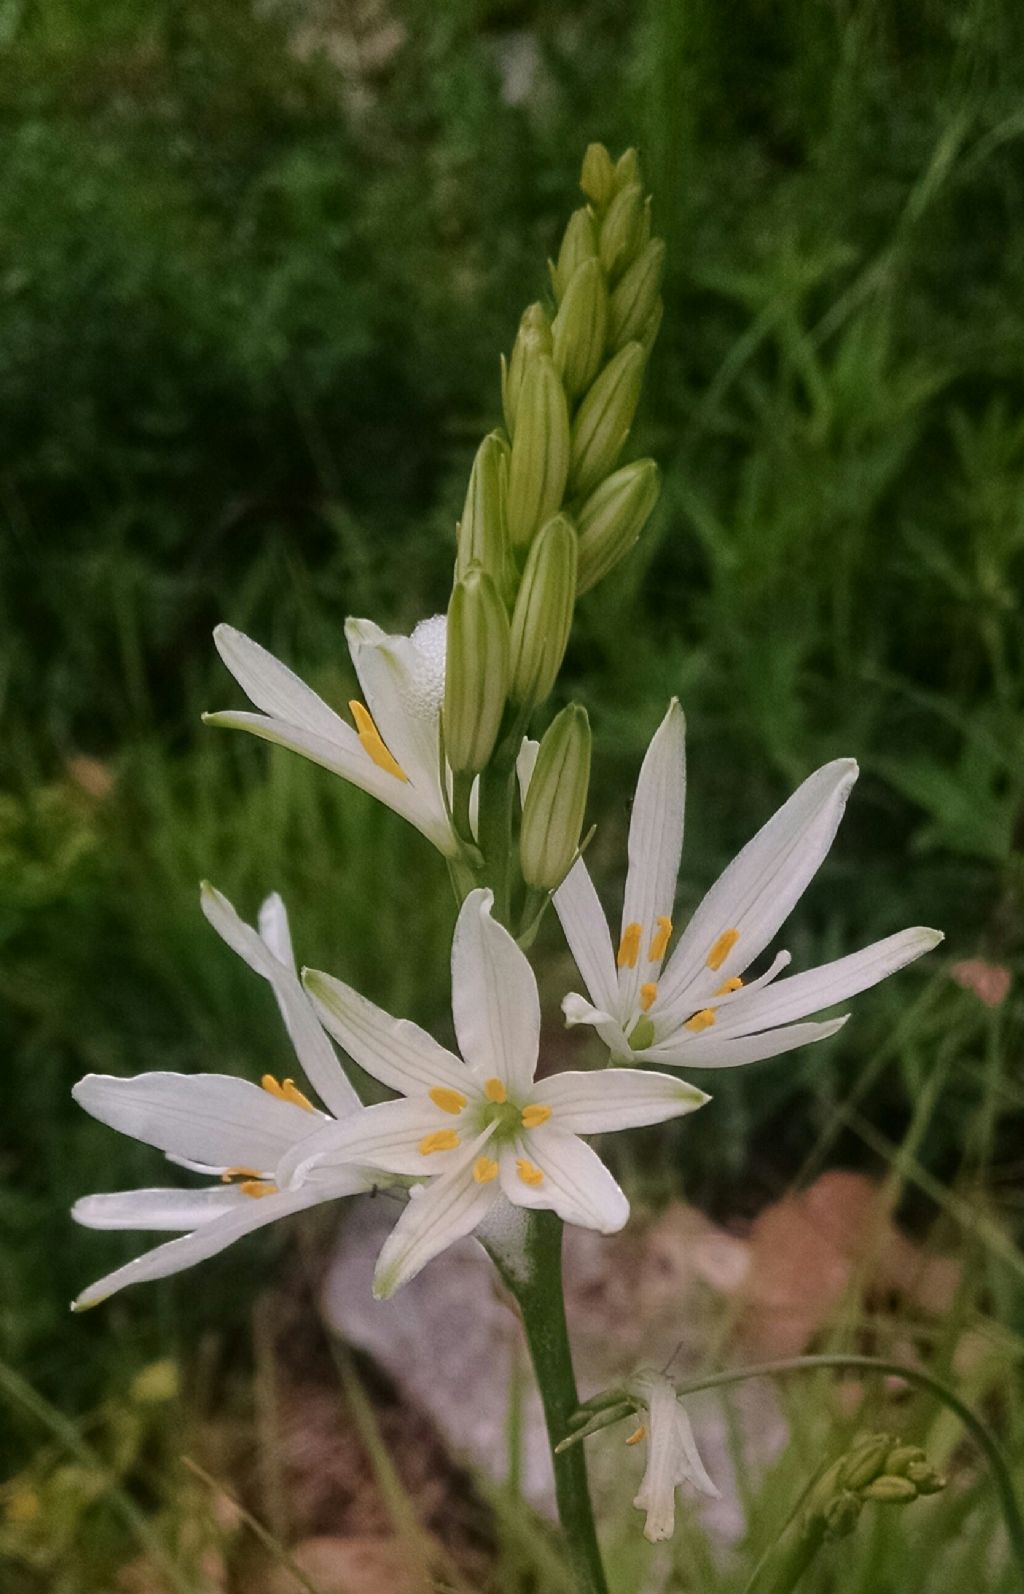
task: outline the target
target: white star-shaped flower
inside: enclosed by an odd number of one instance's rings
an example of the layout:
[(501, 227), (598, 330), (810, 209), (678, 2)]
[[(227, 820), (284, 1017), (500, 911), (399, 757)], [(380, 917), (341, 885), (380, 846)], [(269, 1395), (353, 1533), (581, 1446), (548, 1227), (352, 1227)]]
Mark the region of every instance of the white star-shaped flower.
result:
[(573, 992), (562, 1001), (567, 1024), (592, 1024), (615, 1059), (676, 1067), (724, 1068), (755, 1062), (830, 1036), (846, 1022), (846, 1016), (816, 1023), (798, 1021), (870, 987), (941, 942), (941, 932), (921, 927), (904, 930), (826, 965), (783, 979), (776, 978), (791, 960), (780, 951), (765, 973), (745, 983), (745, 971), (770, 944), (828, 853), (858, 769), (853, 759), (836, 759), (811, 775), (735, 858), (702, 900), (665, 962), (673, 932), (673, 908), (682, 846), (685, 790), (684, 717), (674, 700), (644, 756), (631, 815), (622, 926), (616, 949), (585, 862), (578, 860), (552, 899), (591, 1000)]
[(458, 917), (452, 952), (453, 1017), (462, 1057), (454, 1055), (412, 1022), (395, 1019), (331, 975), (306, 970), (304, 980), (322, 1021), (357, 1065), (406, 1098), (371, 1107), (348, 1121), (325, 1127), (282, 1159), (281, 1172), (294, 1185), (331, 1177), (350, 1160), (429, 1183), (414, 1195), (382, 1249), (375, 1275), (375, 1294), (387, 1297), (448, 1245), (474, 1230), (504, 1202), (520, 1208), (553, 1210), (564, 1220), (608, 1234), (622, 1228), (629, 1214), (628, 1201), (610, 1172), (579, 1136), (661, 1122), (693, 1111), (709, 1099), (703, 1092), (666, 1074), (629, 1069), (563, 1073), (535, 1080), (541, 1026), (537, 985), (529, 963), (510, 934), (491, 917), (492, 893), (478, 889), (468, 894)]
[(96, 1304), (129, 1285), (174, 1274), (224, 1250), (237, 1239), (284, 1216), (326, 1201), (367, 1190), (388, 1179), (354, 1165), (336, 1169), (321, 1182), (290, 1189), (277, 1170), (284, 1156), (310, 1141), (325, 1126), (363, 1111), (297, 978), (284, 904), (276, 894), (265, 901), (259, 916), (259, 932), (243, 922), (224, 896), (204, 884), (201, 902), (208, 921), (235, 952), (271, 985), (297, 1057), (327, 1112), (317, 1109), (292, 1080), (265, 1075), (261, 1086), (230, 1075), (153, 1072), (129, 1078), (88, 1074), (73, 1089), (75, 1100), (98, 1120), (164, 1152), (169, 1160), (218, 1181), (201, 1188), (156, 1188), (90, 1195), (76, 1202), (71, 1216), (91, 1228), (173, 1232), (184, 1236), (163, 1244), (90, 1285), (73, 1304), (79, 1310)]
[(660, 1372), (644, 1371), (630, 1381), (630, 1392), (646, 1410), (646, 1418), (626, 1442), (631, 1445), (647, 1441), (647, 1465), (633, 1505), (646, 1513), (645, 1537), (653, 1543), (671, 1538), (675, 1525), (675, 1492), (680, 1485), (689, 1484), (705, 1495), (718, 1499), (719, 1491), (701, 1461), (689, 1419), (670, 1380)]

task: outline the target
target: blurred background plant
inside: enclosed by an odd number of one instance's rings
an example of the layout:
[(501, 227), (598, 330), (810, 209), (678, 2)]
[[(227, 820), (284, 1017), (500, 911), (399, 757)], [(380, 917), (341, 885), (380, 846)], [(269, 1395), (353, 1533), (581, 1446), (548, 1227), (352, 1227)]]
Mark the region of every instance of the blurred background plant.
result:
[[(595, 730), (591, 858), (613, 893), (634, 771), (669, 695), (679, 693), (689, 718), (691, 789), (684, 877), (686, 903), (816, 762), (853, 752), (865, 768), (834, 857), (785, 937), (796, 958), (823, 957), (915, 921), (945, 927), (949, 956), (862, 997), (854, 1021), (827, 1049), (715, 1080), (715, 1123), (657, 1138), (658, 1156), (618, 1171), (652, 1208), (679, 1194), (737, 1225), (825, 1162), (887, 1175), (912, 1229), (941, 1216), (966, 1265), (954, 1327), (998, 1321), (1002, 1361), (984, 1386), (1019, 1449), (1024, 1428), (1006, 1371), (1020, 1360), (1021, 972), (1024, 689), (1020, 598), (1024, 543), (1024, 185), (1024, 16), (1009, 0), (935, 0), (907, 10), (867, 0), (536, 4), (419, 0), (92, 0), (12, 0), (0, 8), (0, 219), (2, 759), (0, 805), (0, 1022), (10, 1083), (0, 1142), (0, 1352), (45, 1402), (89, 1426), (113, 1402), (110, 1473), (152, 1512), (186, 1511), (196, 1488), (171, 1465), (176, 1435), (137, 1439), (132, 1377), (172, 1356), (191, 1369), (190, 1410), (209, 1408), (218, 1379), (236, 1421), (260, 1399), (251, 1318), (255, 1270), (279, 1242), (251, 1242), (212, 1271), (71, 1323), (65, 1305), (80, 1284), (122, 1255), (122, 1241), (72, 1234), (65, 1211), (76, 1193), (153, 1180), (153, 1158), (72, 1111), (68, 1087), (85, 1070), (218, 1067), (258, 1075), (284, 1058), (269, 1002), (214, 944), (196, 908), (203, 874), (250, 911), (272, 885), (291, 903), (300, 955), (424, 1023), (446, 1024), (448, 905), (430, 848), (393, 817), (314, 769), (200, 728), (199, 711), (236, 700), (208, 638), (218, 618), (243, 626), (339, 703), (351, 695), (341, 622), (351, 612), (400, 630), (445, 604), (466, 477), (477, 442), (500, 418), (498, 366), (570, 208), (585, 143), (639, 144), (668, 252), (664, 321), (634, 442), (662, 464), (665, 488), (652, 525), (619, 576), (582, 600), (562, 689), (586, 703)], [(137, 1545), (101, 1534), (71, 1458), (40, 1415), (13, 1396), (2, 1434), (5, 1588), (96, 1594)], [(886, 1524), (859, 1571), (844, 1545), (844, 1590), (959, 1586), (892, 1548), (902, 1530)], [(39, 1561), (33, 1513), (59, 1494), (68, 1556)], [(954, 1489), (926, 1508), (982, 1544), (991, 1525)], [(551, 1033), (570, 963), (548, 923)], [(786, 1511), (751, 1495), (752, 1533)], [(558, 1574), (526, 1560), (523, 1589)], [(173, 1400), (146, 1407), (154, 1432)]]

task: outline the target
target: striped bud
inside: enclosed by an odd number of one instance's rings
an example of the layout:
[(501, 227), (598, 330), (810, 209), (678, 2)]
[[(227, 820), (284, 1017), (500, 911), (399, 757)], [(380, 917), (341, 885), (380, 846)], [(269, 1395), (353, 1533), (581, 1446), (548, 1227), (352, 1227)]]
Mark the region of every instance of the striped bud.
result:
[(630, 341), (640, 341), (649, 321), (659, 302), (659, 291), (664, 265), (666, 249), (663, 240), (652, 239), (628, 268), (611, 296), (608, 329), (610, 347), (614, 352)]
[(839, 1463), (837, 1480), (844, 1489), (858, 1491), (878, 1477), (884, 1470), (887, 1457), (894, 1447), (893, 1439), (886, 1434), (869, 1435), (856, 1443)]
[(879, 1503), (902, 1504), (908, 1503), (916, 1498), (917, 1492), (915, 1485), (906, 1478), (883, 1474), (859, 1490), (862, 1500), (871, 1500)]
[(567, 287), (553, 326), (553, 357), (569, 397), (573, 399), (587, 388), (596, 376), (604, 352), (608, 314), (608, 296), (603, 272), (597, 259), (592, 257), (578, 266)]
[(525, 549), (537, 531), (562, 505), (570, 459), (570, 431), (566, 394), (551, 356), (536, 353), (528, 359), (517, 402), (516, 423), (509, 466), (507, 506), (507, 523), (513, 548)]
[(534, 353), (551, 354), (553, 345), (550, 322), (542, 304), (534, 303), (522, 314), (510, 361), (506, 363), (504, 356), (501, 357), (502, 399), (506, 425), (510, 436), (514, 436), (516, 413), (527, 364)]
[(509, 673), (510, 641), (507, 611), (490, 576), (475, 567), (454, 585), (448, 611), (443, 726), (446, 758), (454, 772), (478, 773), (486, 766), (496, 742), (507, 697)]
[(550, 892), (559, 886), (571, 866), (578, 848), (588, 794), (591, 754), (591, 732), (585, 708), (571, 703), (557, 715), (544, 735), (524, 802), (520, 842), (521, 872), (527, 885)]
[(630, 183), (615, 194), (601, 223), (599, 238), (599, 256), (603, 267), (610, 277), (616, 277), (628, 267), (640, 246), (645, 210), (643, 192), (639, 183)]
[(612, 197), (615, 187), (615, 171), (607, 148), (601, 143), (593, 143), (588, 146), (583, 159), (580, 187), (586, 196), (600, 209), (604, 207)]
[(493, 432), (481, 442), (472, 467), (459, 532), (455, 577), (461, 578), (475, 565), (493, 579), (500, 594), (508, 596), (514, 578), (509, 545), (506, 508), (509, 448), (501, 433)]
[(640, 344), (631, 342), (618, 352), (601, 372), (583, 398), (576, 415), (572, 431), (570, 486), (573, 495), (589, 495), (601, 480), (613, 470), (630, 431), (640, 395), (646, 356)]
[(551, 270), (552, 286), (556, 300), (560, 303), (575, 272), (585, 261), (597, 257), (597, 234), (592, 213), (586, 206), (573, 212), (567, 225), (559, 252), (557, 264)]
[(657, 501), (660, 488), (660, 475), (654, 459), (644, 459), (624, 466), (602, 481), (584, 504), (578, 516), (578, 562), (577, 595), (581, 594), (595, 585), (626, 555), (636, 542)]
[(631, 183), (642, 183), (638, 152), (635, 147), (628, 147), (619, 157), (615, 164), (613, 172), (614, 187), (617, 192)]
[(560, 514), (547, 523), (531, 545), (515, 605), (511, 627), (511, 675), (509, 695), (516, 703), (529, 710), (545, 700), (552, 688), (563, 659), (572, 621), (576, 588), (577, 559), (575, 530), (566, 516)]

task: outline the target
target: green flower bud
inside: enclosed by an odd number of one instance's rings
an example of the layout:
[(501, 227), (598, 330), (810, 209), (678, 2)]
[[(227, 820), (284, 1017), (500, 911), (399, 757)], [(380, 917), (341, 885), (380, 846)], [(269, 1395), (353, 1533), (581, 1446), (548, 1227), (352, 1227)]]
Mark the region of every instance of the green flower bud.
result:
[(585, 395), (578, 409), (572, 429), (570, 488), (573, 495), (589, 495), (603, 478), (613, 470), (630, 431), (640, 395), (646, 356), (639, 343), (631, 342), (618, 352), (604, 368)]
[(529, 710), (546, 699), (555, 681), (569, 637), (575, 600), (577, 567), (576, 532), (566, 516), (560, 515), (549, 521), (531, 545), (513, 614), (511, 629), (511, 677), (509, 694), (513, 701)]
[(569, 282), (553, 325), (553, 357), (569, 397), (574, 398), (589, 386), (598, 372), (604, 352), (608, 313), (608, 296), (604, 276), (597, 258), (591, 257), (578, 267)]
[(516, 423), (509, 467), (507, 513), (509, 534), (514, 548), (527, 548), (536, 531), (560, 508), (564, 494), (570, 458), (570, 432), (567, 402), (561, 379), (550, 355), (534, 353), (527, 362), (517, 404)]
[(666, 249), (663, 240), (653, 238), (635, 259), (623, 276), (611, 297), (608, 328), (610, 349), (617, 350), (630, 341), (640, 341), (647, 325), (659, 302), (659, 291), (664, 265)]
[(885, 1433), (865, 1437), (856, 1443), (839, 1464), (837, 1481), (846, 1489), (858, 1491), (879, 1476), (884, 1470), (887, 1458), (894, 1446), (894, 1439)]
[(884, 1470), (888, 1474), (899, 1476), (906, 1476), (908, 1467), (914, 1463), (924, 1462), (926, 1459), (924, 1451), (919, 1447), (910, 1445), (897, 1445), (889, 1454), (886, 1460)]
[(556, 300), (560, 302), (576, 270), (588, 259), (597, 258), (597, 236), (593, 215), (589, 208), (583, 207), (573, 213), (567, 225), (559, 252), (557, 265), (550, 268), (552, 285)]
[(604, 207), (612, 197), (615, 186), (615, 171), (607, 148), (601, 143), (593, 143), (588, 146), (583, 160), (580, 186), (585, 195), (600, 209)]
[(646, 459), (628, 464), (603, 480), (582, 506), (578, 518), (578, 564), (577, 595), (581, 594), (595, 585), (626, 555), (636, 542), (657, 501), (660, 488), (659, 470), (654, 460)]
[(907, 1478), (883, 1475), (863, 1487), (860, 1491), (861, 1498), (879, 1503), (898, 1504), (908, 1503), (918, 1497), (915, 1485)]
[(510, 436), (514, 435), (515, 421), (521, 388), (529, 358), (536, 353), (551, 354), (553, 345), (550, 321), (541, 303), (534, 303), (525, 310), (521, 319), (510, 361), (506, 363), (504, 356), (501, 357), (502, 399), (506, 425)]
[(862, 1501), (858, 1495), (844, 1490), (827, 1501), (821, 1509), (821, 1520), (827, 1537), (831, 1539), (841, 1538), (851, 1533), (856, 1525), (862, 1510)]
[(614, 166), (614, 185), (617, 192), (629, 184), (642, 182), (639, 158), (638, 153), (635, 147), (630, 147), (621, 154)]
[(910, 1463), (905, 1474), (908, 1480), (913, 1484), (919, 1495), (929, 1495), (943, 1490), (946, 1486), (946, 1479), (923, 1457), (921, 1460)]
[(639, 340), (644, 350), (645, 356), (649, 354), (660, 328), (664, 312), (663, 300), (659, 297), (641, 338)]
[(514, 578), (508, 535), (506, 510), (509, 446), (500, 432), (492, 432), (481, 443), (472, 466), (459, 532), (455, 577), (462, 578), (474, 564), (491, 577), (502, 595), (508, 595)]
[(543, 737), (524, 803), (520, 842), (521, 872), (527, 885), (550, 892), (562, 882), (574, 859), (579, 843), (588, 793), (591, 753), (591, 733), (586, 710), (571, 703), (556, 716)]
[(599, 241), (599, 255), (602, 265), (610, 277), (617, 277), (632, 261), (641, 244), (645, 205), (642, 188), (639, 183), (632, 182), (618, 191), (610, 203), (600, 226)]
[(447, 627), (447, 655), (443, 712), (443, 724), (446, 758), (455, 772), (477, 773), (486, 766), (497, 739), (508, 692), (510, 649), (509, 625), (505, 606), (491, 577), (475, 566), (456, 582), (449, 605)]

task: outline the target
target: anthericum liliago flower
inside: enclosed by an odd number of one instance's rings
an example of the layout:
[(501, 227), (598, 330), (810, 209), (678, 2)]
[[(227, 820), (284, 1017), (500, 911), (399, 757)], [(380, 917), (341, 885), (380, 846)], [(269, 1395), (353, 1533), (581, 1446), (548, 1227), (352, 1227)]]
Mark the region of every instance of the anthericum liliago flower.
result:
[(530, 964), (509, 933), (493, 919), (491, 892), (477, 889), (468, 895), (458, 917), (452, 952), (453, 1016), (462, 1058), (446, 1050), (415, 1024), (391, 1017), (331, 975), (306, 970), (304, 982), (325, 1025), (358, 1065), (406, 1098), (371, 1107), (346, 1122), (325, 1127), (285, 1156), (280, 1171), (295, 1185), (328, 1175), (351, 1160), (428, 1182), (410, 1201), (382, 1250), (375, 1274), (375, 1294), (387, 1297), (448, 1245), (477, 1228), (499, 1203), (554, 1210), (563, 1220), (610, 1234), (621, 1228), (629, 1215), (627, 1198), (598, 1157), (578, 1136), (662, 1122), (693, 1111), (708, 1099), (701, 1091), (668, 1075), (631, 1069), (564, 1073), (535, 1081), (540, 1029), (538, 990)]
[(675, 1490), (687, 1482), (703, 1494), (717, 1499), (719, 1491), (701, 1461), (689, 1419), (670, 1380), (664, 1374), (645, 1370), (631, 1380), (629, 1388), (644, 1408), (639, 1425), (625, 1442), (632, 1445), (647, 1441), (647, 1465), (633, 1505), (647, 1513), (644, 1534), (653, 1543), (672, 1537), (675, 1523)]
[(234, 951), (271, 985), (299, 1062), (328, 1112), (320, 1111), (291, 1080), (264, 1075), (261, 1086), (229, 1075), (153, 1072), (129, 1078), (88, 1075), (73, 1088), (75, 1100), (101, 1122), (165, 1152), (170, 1161), (218, 1181), (199, 1189), (157, 1188), (91, 1195), (78, 1200), (71, 1213), (78, 1222), (92, 1228), (174, 1232), (185, 1236), (160, 1245), (92, 1284), (73, 1303), (75, 1310), (92, 1306), (130, 1284), (171, 1275), (216, 1254), (246, 1234), (306, 1207), (389, 1183), (389, 1179), (354, 1165), (333, 1169), (324, 1180), (289, 1189), (276, 1170), (283, 1156), (309, 1141), (326, 1125), (363, 1111), (297, 978), (286, 913), (279, 896), (268, 897), (259, 914), (259, 933), (243, 922), (223, 895), (204, 884), (201, 901), (206, 918)]
[(828, 853), (858, 769), (853, 759), (837, 759), (813, 773), (735, 858), (701, 902), (665, 962), (673, 932), (673, 907), (682, 845), (685, 789), (684, 718), (674, 700), (644, 757), (631, 816), (622, 927), (616, 948), (584, 861), (578, 860), (552, 899), (591, 1001), (573, 992), (562, 1001), (567, 1024), (592, 1024), (615, 1059), (676, 1067), (724, 1068), (755, 1062), (830, 1036), (844, 1024), (848, 1015), (823, 1022), (795, 1022), (870, 987), (941, 942), (941, 932), (920, 927), (903, 930), (849, 956), (789, 978), (776, 979), (791, 957), (780, 951), (764, 974), (746, 983), (745, 972), (771, 942)]

